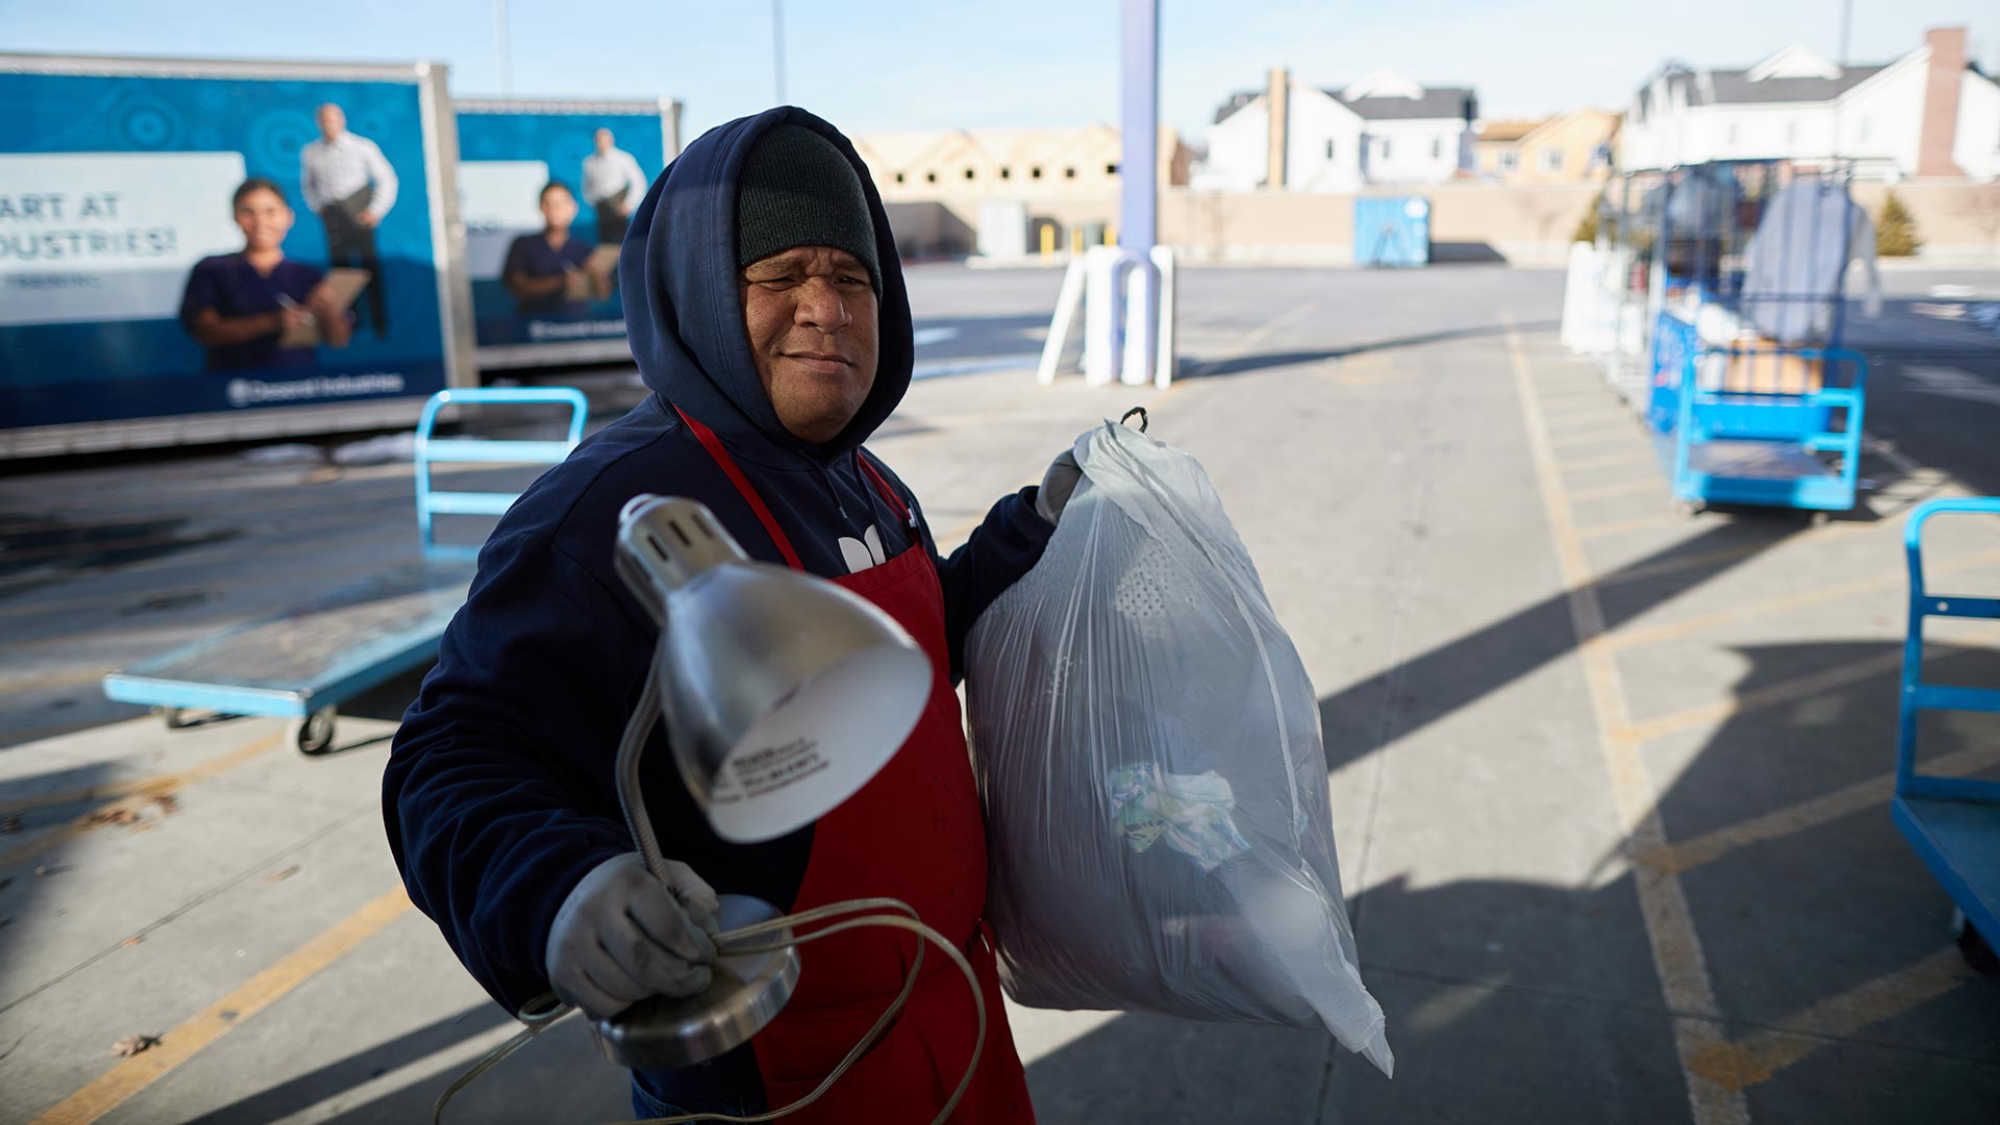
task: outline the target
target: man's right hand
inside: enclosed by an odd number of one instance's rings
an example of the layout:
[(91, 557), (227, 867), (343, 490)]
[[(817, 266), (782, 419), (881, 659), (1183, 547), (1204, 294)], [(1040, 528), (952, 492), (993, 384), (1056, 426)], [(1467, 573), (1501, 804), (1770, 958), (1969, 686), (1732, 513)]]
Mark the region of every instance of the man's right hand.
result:
[(569, 894), (557, 913), (546, 944), (545, 965), (555, 994), (596, 1020), (610, 1016), (651, 995), (686, 997), (708, 989), (716, 949), (712, 939), (720, 906), (714, 891), (686, 865), (669, 861), (665, 879), (652, 874), (637, 851), (615, 856), (592, 869)]

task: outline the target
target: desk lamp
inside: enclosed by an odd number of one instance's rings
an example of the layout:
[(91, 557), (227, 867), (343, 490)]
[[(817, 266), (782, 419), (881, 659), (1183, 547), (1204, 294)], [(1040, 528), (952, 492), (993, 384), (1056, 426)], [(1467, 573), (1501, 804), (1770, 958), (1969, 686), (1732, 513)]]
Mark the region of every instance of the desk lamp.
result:
[[(752, 561), (706, 506), (688, 499), (642, 494), (622, 510), (614, 557), (618, 574), (662, 630), (642, 698), (621, 743), (616, 779), (624, 817), (650, 869), (660, 875), (664, 862), (644, 806), (638, 762), (656, 715), (663, 717), (680, 777), (721, 839), (750, 844), (783, 836), (820, 818), (861, 788), (892, 757), (917, 724), (933, 686), (929, 660), (900, 624), (877, 607), (828, 581), (788, 568)], [(708, 992), (682, 1000), (654, 996), (593, 1025), (601, 1050), (610, 1061), (634, 1069), (671, 1069), (712, 1058), (740, 1045), (769, 1023), (790, 997), (800, 970), (795, 948), (719, 956)], [(776, 918), (779, 909), (749, 896), (721, 895), (721, 932)]]

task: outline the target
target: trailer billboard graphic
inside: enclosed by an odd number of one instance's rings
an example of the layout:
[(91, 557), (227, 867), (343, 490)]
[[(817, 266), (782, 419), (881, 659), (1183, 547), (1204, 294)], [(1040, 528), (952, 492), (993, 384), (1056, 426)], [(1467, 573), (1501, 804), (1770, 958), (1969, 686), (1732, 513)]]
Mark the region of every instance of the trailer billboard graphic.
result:
[(12, 427), (159, 417), (430, 393), (445, 386), (445, 345), (423, 109), (417, 82), (0, 72), (0, 425)]
[(581, 341), (622, 341), (625, 333), (617, 287), (616, 256), (630, 215), (664, 165), (667, 143), (659, 110), (565, 111), (505, 106), (487, 108), (461, 104), (458, 114), (460, 212), (465, 223), (477, 343), (484, 349)]

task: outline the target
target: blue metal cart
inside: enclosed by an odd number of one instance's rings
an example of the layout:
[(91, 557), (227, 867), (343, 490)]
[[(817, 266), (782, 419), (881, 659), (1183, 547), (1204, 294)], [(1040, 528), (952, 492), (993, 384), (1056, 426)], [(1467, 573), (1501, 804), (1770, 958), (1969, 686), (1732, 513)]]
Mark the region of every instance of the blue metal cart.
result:
[[(581, 439), (588, 411), (586, 397), (574, 388), (449, 389), (433, 396), (423, 410), (417, 430), (414, 457), (416, 507), (422, 557), (273, 616), (234, 627), (106, 676), (102, 685), (109, 699), (161, 708), (170, 727), (182, 726), (187, 710), (284, 717), (292, 721), (292, 738), (302, 753), (321, 753), (332, 745), (339, 705), (434, 658), (444, 629), (466, 598), (478, 546), (437, 543), (433, 523), (438, 514), (499, 515), (518, 497), (514, 492), (436, 490), (430, 480), (435, 463), (544, 464), (561, 462)], [(556, 404), (571, 408), (565, 440), (550, 441), (433, 437), (439, 411), (452, 404)]]
[[(1856, 500), (1866, 397), (1867, 362), (1857, 351), (1834, 347), (1757, 348), (1704, 346), (1688, 321), (1663, 312), (1654, 333), (1656, 375), (1649, 407), (1656, 449), (1677, 501), (1696, 508), (1712, 503), (1759, 505), (1834, 512), (1851, 510)], [(1715, 364), (1753, 366), (1765, 362), (1809, 362), (1828, 375), (1844, 371), (1845, 379), (1796, 393), (1727, 391), (1703, 386), (1702, 370)]]
[(1920, 531), (1930, 517), (1944, 513), (1979, 513), (2000, 518), (2000, 498), (1934, 500), (1918, 506), (1906, 520), (1905, 538), (1910, 590), (1909, 617), (1903, 663), (1895, 797), (1892, 803), (1892, 819), (1954, 902), (1963, 919), (1958, 942), (1970, 965), (1987, 973), (2000, 971), (1993, 949), (2000, 946), (2000, 781), (1932, 776), (1918, 772), (1915, 759), (1918, 713), (1924, 710), (2000, 712), (2000, 689), (1926, 684), (1921, 678), (1925, 617), (2000, 619), (2000, 597), (1962, 597), (1931, 594), (1924, 581)]
[(1866, 222), (1848, 196), (1846, 171), (1803, 172), (1776, 161), (1738, 161), (1674, 168), (1649, 194), (1644, 208), (1655, 224), (1651, 245), (1653, 321), (1647, 415), (1676, 499), (1692, 509), (1719, 502), (1844, 512), (1855, 504), (1866, 392), (1866, 361), (1856, 352), (1839, 346), (1845, 319), (1844, 291), (1852, 225)]

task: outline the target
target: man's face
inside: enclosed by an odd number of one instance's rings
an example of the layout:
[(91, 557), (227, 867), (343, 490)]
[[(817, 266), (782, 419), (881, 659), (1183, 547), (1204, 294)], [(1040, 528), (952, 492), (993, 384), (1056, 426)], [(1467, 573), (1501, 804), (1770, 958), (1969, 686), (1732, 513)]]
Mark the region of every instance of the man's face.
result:
[(280, 247), (294, 220), (293, 212), (282, 198), (270, 191), (261, 189), (248, 192), (234, 207), (234, 219), (246, 238), (246, 249), (253, 251), (268, 251)]
[(540, 199), (540, 210), (549, 230), (567, 230), (575, 218), (578, 208), (573, 196), (567, 189), (560, 187), (550, 187), (543, 192)]
[(740, 291), (749, 345), (762, 385), (782, 424), (797, 438), (817, 444), (831, 441), (846, 428), (866, 399), (874, 381), (878, 358), (878, 303), (867, 268), (850, 254), (833, 248), (801, 246), (752, 262), (740, 274)]
[(614, 137), (610, 130), (601, 128), (594, 132), (594, 140), (596, 152), (600, 154), (606, 154), (612, 149)]
[(317, 113), (317, 122), (323, 138), (328, 141), (336, 140), (345, 130), (346, 120), (343, 112), (337, 105), (327, 103), (320, 106)]

